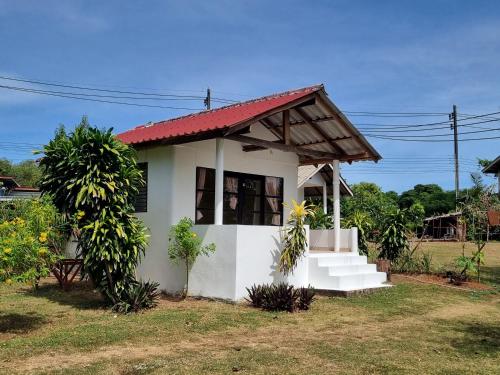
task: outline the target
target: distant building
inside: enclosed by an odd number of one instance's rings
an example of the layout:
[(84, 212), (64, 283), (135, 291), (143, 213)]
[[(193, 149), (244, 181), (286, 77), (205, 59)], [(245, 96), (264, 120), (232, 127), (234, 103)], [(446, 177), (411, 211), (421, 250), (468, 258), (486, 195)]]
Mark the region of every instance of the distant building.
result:
[(494, 161), (482, 170), (483, 173), (488, 174), (492, 174), (496, 175), (498, 179), (498, 184), (497, 182), (498, 188), (498, 194), (500, 194), (500, 156), (498, 156)]
[(40, 196), (40, 190), (36, 188), (23, 186), (19, 185), (15, 180), (14, 177), (6, 176), (0, 176), (0, 201), (3, 201), (17, 199), (28, 199)]
[(434, 216), (424, 219), (424, 231), (423, 235), (425, 239), (431, 240), (448, 241), (464, 241), (466, 237), (466, 223), (461, 220), (462, 216), (462, 212), (456, 212), (452, 213)]

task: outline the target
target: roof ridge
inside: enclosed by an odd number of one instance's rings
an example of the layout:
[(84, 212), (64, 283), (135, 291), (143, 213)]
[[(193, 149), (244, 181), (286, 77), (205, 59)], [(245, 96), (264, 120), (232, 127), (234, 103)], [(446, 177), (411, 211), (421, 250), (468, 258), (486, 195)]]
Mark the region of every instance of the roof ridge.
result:
[(283, 92), (275, 93), (252, 99), (245, 101), (239, 102), (209, 110), (206, 110), (185, 115), (155, 122), (139, 125), (125, 132), (132, 131), (137, 129), (146, 128), (158, 125), (162, 125), (182, 119), (198, 116), (204, 114), (213, 113), (230, 108), (248, 104), (280, 97), (283, 96), (304, 92), (308, 90), (313, 91), (317, 91), (324, 88), (324, 84), (316, 84), (310, 86), (289, 90)]

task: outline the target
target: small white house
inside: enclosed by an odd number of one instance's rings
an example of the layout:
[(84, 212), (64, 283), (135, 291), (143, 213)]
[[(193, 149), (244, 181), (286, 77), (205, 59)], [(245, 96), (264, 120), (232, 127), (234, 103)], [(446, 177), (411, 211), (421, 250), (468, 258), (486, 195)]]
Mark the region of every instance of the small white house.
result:
[(383, 286), (387, 278), (357, 252), (357, 228), (340, 230), (340, 212), (339, 193), (340, 187), (339, 164), (365, 160), (378, 161), (381, 157), (359, 132), (330, 100), (322, 84), (268, 96), (216, 109), (164, 121), (142, 125), (118, 135), (119, 139), (137, 149), (140, 165), (144, 171), (147, 183), (136, 202), (137, 214), (151, 231), (149, 248), (137, 271), (142, 278), (159, 281), (162, 290), (173, 293), (183, 290), (185, 278), (183, 270), (169, 261), (167, 252), (169, 228), (184, 216), (191, 217), (196, 223), (196, 230), (206, 243), (215, 242), (217, 251), (208, 257), (200, 257), (194, 264), (190, 274), (189, 294), (201, 296), (237, 300), (246, 297), (246, 288), (256, 283), (270, 283), (285, 279), (277, 270), (277, 261), (280, 251), (280, 230), (289, 215), (282, 203), (303, 200), (304, 187), (298, 188), (298, 168), (302, 165), (317, 165), (328, 163), (332, 165), (332, 187), (334, 206), (334, 229), (330, 231), (310, 231), (309, 246), (304, 257), (292, 275), (286, 279), (297, 286), (311, 285), (318, 289), (349, 291)]

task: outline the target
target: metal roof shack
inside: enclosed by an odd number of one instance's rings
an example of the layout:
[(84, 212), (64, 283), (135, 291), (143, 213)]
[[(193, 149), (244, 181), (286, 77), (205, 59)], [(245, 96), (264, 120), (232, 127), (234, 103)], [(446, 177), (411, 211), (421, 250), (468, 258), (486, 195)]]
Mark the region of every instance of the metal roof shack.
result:
[[(141, 148), (159, 144), (172, 145), (216, 138), (223, 138), (240, 142), (245, 152), (266, 149), (276, 149), (297, 154), (301, 165), (320, 164), (336, 160), (347, 162), (362, 160), (378, 161), (382, 158), (378, 153), (328, 97), (323, 85), (315, 85), (299, 89), (288, 91), (168, 120), (138, 126), (117, 136), (123, 142)], [(278, 139), (274, 141), (259, 139), (245, 135), (253, 125), (264, 126)]]
[(498, 174), (500, 171), (500, 156), (498, 156), (494, 161), (482, 170), (483, 173), (487, 173), (487, 174), (491, 173), (494, 174)]

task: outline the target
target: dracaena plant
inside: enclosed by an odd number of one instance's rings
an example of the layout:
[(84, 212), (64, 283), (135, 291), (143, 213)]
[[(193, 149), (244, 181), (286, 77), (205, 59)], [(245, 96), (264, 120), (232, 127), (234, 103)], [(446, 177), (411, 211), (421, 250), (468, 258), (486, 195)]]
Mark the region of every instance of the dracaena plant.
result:
[(306, 200), (299, 204), (294, 200), (292, 200), (291, 212), (287, 223), (282, 232), (282, 248), (279, 261), (279, 271), (286, 275), (291, 274), (296, 267), (298, 262), (303, 255), (307, 246), (307, 238), (305, 226), (305, 219), (309, 216), (313, 215), (313, 211), (311, 206), (306, 204)]
[(142, 222), (133, 215), (133, 200), (140, 186), (144, 182), (137, 164), (134, 150), (121, 142), (112, 133), (112, 129), (102, 130), (90, 126), (85, 117), (82, 122), (72, 133), (68, 134), (61, 128), (43, 150), (44, 155), (40, 163), (44, 171), (40, 186), (43, 194), (51, 195), (56, 206), (73, 223), (75, 231), (78, 235), (78, 250), (84, 260), (84, 268), (105, 297), (113, 304), (117, 304), (128, 295), (127, 290), (135, 285), (135, 269), (145, 251), (147, 237)]

